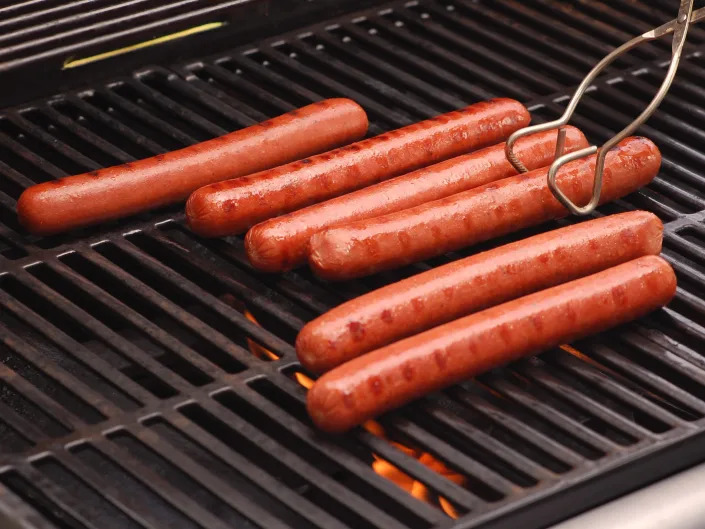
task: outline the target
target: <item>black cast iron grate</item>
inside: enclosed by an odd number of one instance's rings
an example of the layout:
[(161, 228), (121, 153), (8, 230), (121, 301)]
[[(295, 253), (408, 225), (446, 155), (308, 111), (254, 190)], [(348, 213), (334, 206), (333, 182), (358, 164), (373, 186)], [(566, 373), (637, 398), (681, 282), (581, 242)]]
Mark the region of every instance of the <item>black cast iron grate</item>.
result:
[[(607, 334), (506, 367), (387, 415), (380, 422), (392, 439), (425, 451), (467, 478), (461, 487), (382, 439), (362, 430), (335, 440), (316, 433), (307, 419), (292, 342), (298, 329), (309, 319), (348, 298), (477, 249), (467, 250), (393, 272), (332, 287), (303, 270), (275, 277), (259, 274), (248, 266), (240, 238), (201, 241), (186, 229), (176, 208), (52, 239), (27, 237), (17, 225), (13, 208), (20, 191), (33, 183), (163, 152), (239, 128), (323, 97), (346, 95), (365, 105), (377, 133), (494, 95), (514, 96), (529, 104), (538, 120), (556, 116), (584, 72), (616, 43), (669, 17), (670, 2), (594, 2), (427, 0), (405, 4), (393, 3), (210, 58), (169, 68), (151, 67), (103, 85), (66, 93), (7, 111), (0, 118), (0, 513), (38, 527), (60, 529), (282, 527), (361, 528), (539, 527), (704, 459), (698, 447), (705, 432), (705, 288), (705, 186), (700, 119), (705, 112), (705, 66), (700, 54), (705, 34), (697, 28), (674, 91), (643, 132), (657, 142), (666, 156), (661, 174), (648, 188), (601, 209), (597, 215), (638, 208), (654, 211), (667, 223), (664, 253), (679, 273), (680, 291), (669, 308)], [(599, 82), (575, 122), (599, 142), (637, 113), (660, 81), (667, 44), (653, 44), (630, 57)], [(430, 502), (419, 501), (372, 470), (373, 453), (427, 486)], [(438, 507), (437, 497), (445, 498), (462, 517), (455, 522)], [(572, 220), (541, 226), (548, 230)]]

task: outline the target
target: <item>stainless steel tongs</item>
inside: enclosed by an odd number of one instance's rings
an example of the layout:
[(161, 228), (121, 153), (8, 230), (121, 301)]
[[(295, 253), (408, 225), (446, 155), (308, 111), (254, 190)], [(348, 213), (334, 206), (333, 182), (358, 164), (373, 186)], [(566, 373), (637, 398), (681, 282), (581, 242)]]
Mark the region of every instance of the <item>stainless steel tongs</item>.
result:
[[(573, 214), (585, 215), (593, 211), (599, 203), (602, 186), (605, 158), (609, 150), (631, 134), (651, 117), (668, 93), (677, 72), (690, 25), (705, 19), (705, 8), (693, 10), (694, 0), (680, 0), (680, 7), (677, 18), (659, 27), (649, 31), (637, 37), (617, 48), (598, 63), (577, 88), (563, 115), (558, 120), (524, 128), (511, 135), (506, 144), (506, 157), (519, 173), (524, 173), (528, 170), (514, 152), (514, 146), (517, 140), (526, 135), (558, 128), (558, 134), (555, 160), (551, 166), (548, 175), (548, 185), (555, 197)], [(603, 70), (623, 54), (644, 43), (661, 38), (673, 32), (672, 58), (665, 78), (654, 98), (642, 113), (630, 124), (600, 147), (592, 146), (564, 155), (565, 131), (564, 126), (568, 124), (582, 98), (595, 79)], [(575, 204), (563, 193), (556, 183), (556, 175), (562, 166), (574, 160), (595, 154), (597, 153), (592, 197), (589, 203), (582, 207)]]

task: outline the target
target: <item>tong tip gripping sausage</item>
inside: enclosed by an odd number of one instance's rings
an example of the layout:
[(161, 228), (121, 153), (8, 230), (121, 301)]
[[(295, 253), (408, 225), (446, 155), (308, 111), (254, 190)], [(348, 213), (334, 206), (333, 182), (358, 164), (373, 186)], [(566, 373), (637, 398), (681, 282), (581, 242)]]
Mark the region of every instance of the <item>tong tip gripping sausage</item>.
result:
[[(523, 136), (552, 129), (558, 129), (560, 135), (572, 117), (580, 101), (588, 91), (597, 77), (611, 64), (617, 59), (639, 45), (673, 34), (672, 57), (662, 84), (652, 100), (635, 120), (599, 147), (591, 146), (579, 151), (564, 155), (558, 147), (556, 158), (548, 174), (548, 185), (555, 197), (574, 215), (588, 215), (599, 205), (607, 153), (624, 139), (631, 135), (652, 116), (668, 93), (677, 73), (690, 25), (705, 20), (705, 8), (693, 10), (693, 0), (680, 0), (678, 16), (673, 20), (657, 28), (648, 31), (621, 45), (601, 60), (587, 75), (576, 90), (561, 117), (553, 121), (521, 129), (510, 136), (506, 144), (505, 153), (508, 160), (518, 172), (527, 172), (527, 169), (516, 154), (514, 148), (515, 143)], [(590, 156), (598, 153), (593, 184), (592, 195), (587, 205), (579, 206), (569, 199), (556, 183), (556, 174), (566, 164), (577, 159)]]

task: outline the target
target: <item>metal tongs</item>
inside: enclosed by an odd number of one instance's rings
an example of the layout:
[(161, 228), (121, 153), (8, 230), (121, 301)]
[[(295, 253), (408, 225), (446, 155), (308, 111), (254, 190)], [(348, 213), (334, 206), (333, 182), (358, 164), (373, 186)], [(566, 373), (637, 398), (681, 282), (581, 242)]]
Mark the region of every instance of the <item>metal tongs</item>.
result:
[[(649, 31), (637, 37), (617, 48), (598, 63), (576, 90), (562, 117), (554, 121), (524, 128), (511, 135), (506, 144), (506, 157), (518, 172), (524, 173), (529, 171), (514, 152), (514, 146), (517, 140), (524, 136), (557, 128), (558, 132), (555, 160), (551, 166), (548, 175), (548, 185), (554, 195), (568, 210), (577, 215), (586, 215), (593, 211), (599, 203), (602, 186), (606, 155), (615, 146), (649, 119), (659, 106), (667, 94), (675, 78), (687, 37), (690, 25), (705, 19), (705, 8), (693, 10), (694, 0), (680, 0), (680, 7), (677, 18), (659, 27)], [(567, 154), (563, 154), (566, 134), (564, 126), (568, 124), (582, 98), (595, 79), (600, 73), (620, 56), (641, 44), (661, 38), (673, 32), (672, 59), (664, 81), (653, 99), (643, 112), (628, 126), (605, 143), (600, 148), (592, 146)], [(573, 203), (556, 184), (556, 175), (562, 166), (577, 159), (590, 156), (598, 152), (591, 201), (582, 207)]]

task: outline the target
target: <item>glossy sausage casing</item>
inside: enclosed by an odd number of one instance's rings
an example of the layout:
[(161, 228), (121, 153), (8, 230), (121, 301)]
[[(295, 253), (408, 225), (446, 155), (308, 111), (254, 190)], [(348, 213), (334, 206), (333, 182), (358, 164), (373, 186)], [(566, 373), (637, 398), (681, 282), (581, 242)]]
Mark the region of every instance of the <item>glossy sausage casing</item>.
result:
[(528, 124), (530, 119), (527, 109), (520, 103), (510, 99), (497, 99), (491, 101), (478, 103), (461, 110), (449, 113), (399, 129), (323, 154), (250, 176), (211, 185), (198, 190), (188, 200), (186, 208), (188, 224), (194, 232), (207, 238), (242, 233), (259, 222), (366, 186), (460, 154), (501, 141), (514, 131)]
[(493, 368), (557, 345), (596, 333), (634, 319), (668, 303), (676, 291), (676, 278), (669, 264), (658, 256), (646, 256), (571, 282), (529, 295), (446, 324), (359, 357), (328, 372), (315, 382), (308, 394), (307, 408), (316, 425), (329, 432), (342, 432), (368, 419), (429, 393), (470, 378)]
[[(349, 279), (412, 263), (567, 215), (567, 211), (552, 194), (547, 185), (547, 168), (514, 176), (432, 202), (387, 215), (327, 229), (311, 237), (309, 262), (313, 270), (322, 277), (334, 280)], [(611, 201), (630, 193), (649, 183), (658, 172), (662, 160), (658, 149), (649, 139), (633, 137), (623, 141), (607, 155), (600, 203)], [(586, 203), (591, 196), (594, 178), (595, 156), (572, 162), (563, 167), (557, 178), (558, 184), (571, 200), (579, 204)]]
[[(313, 234), (329, 227), (398, 211), (441, 198), (516, 174), (515, 170), (507, 160), (503, 143), (465, 155), (460, 156), (366, 188), (260, 223), (249, 230), (245, 242), (248, 258), (253, 266), (266, 272), (282, 272), (305, 263), (308, 255), (308, 241)], [(516, 144), (515, 152), (530, 170), (546, 166), (554, 159), (557, 131), (550, 131), (523, 138)], [(565, 153), (587, 147), (587, 141), (582, 133), (574, 127), (566, 127)]]
[(334, 148), (359, 139), (365, 135), (368, 124), (365, 112), (357, 103), (348, 99), (330, 99), (313, 104), (261, 123), (208, 141), (146, 159), (40, 184), (28, 188), (21, 196), (17, 205), (19, 221), (30, 232), (47, 235), (122, 217), (184, 200), (195, 190), (207, 184), (256, 172)]
[(637, 211), (608, 216), (537, 235), (450, 263), (381, 288), (342, 304), (310, 322), (300, 332), (296, 341), (297, 354), (303, 366), (312, 372), (321, 373), (367, 352), (481, 309), (533, 292), (601, 271), (645, 255), (659, 255), (662, 245), (663, 223), (650, 212)]

